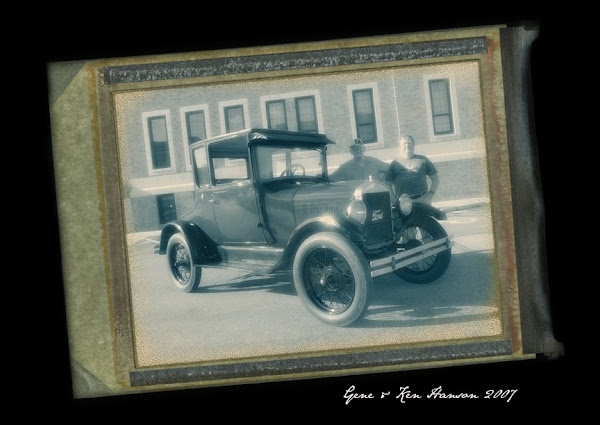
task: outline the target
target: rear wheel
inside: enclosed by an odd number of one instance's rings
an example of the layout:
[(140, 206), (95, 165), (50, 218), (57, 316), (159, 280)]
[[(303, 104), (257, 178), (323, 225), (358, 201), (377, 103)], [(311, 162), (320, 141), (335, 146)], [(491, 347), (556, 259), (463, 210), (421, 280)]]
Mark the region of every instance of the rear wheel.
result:
[(202, 271), (201, 267), (195, 265), (193, 259), (190, 247), (186, 238), (181, 233), (174, 233), (169, 240), (167, 246), (166, 254), (172, 279), (176, 287), (186, 292), (191, 292), (197, 289), (200, 283)]
[[(451, 257), (451, 252), (450, 248), (436, 254), (429, 256), (401, 269), (395, 271), (395, 274), (402, 279), (409, 282), (423, 284), (432, 282), (442, 276), (448, 267)], [(405, 228), (401, 232), (397, 242), (398, 249), (399, 248), (408, 250), (439, 239), (447, 237), (447, 233), (437, 221), (427, 215), (414, 220)]]
[(311, 313), (324, 322), (338, 326), (346, 326), (358, 320), (367, 310), (372, 289), (372, 280), (369, 267), (364, 256), (356, 246), (340, 234), (329, 232), (322, 232), (314, 235), (306, 239), (299, 247), (294, 260), (293, 273), (295, 288), (300, 298)]

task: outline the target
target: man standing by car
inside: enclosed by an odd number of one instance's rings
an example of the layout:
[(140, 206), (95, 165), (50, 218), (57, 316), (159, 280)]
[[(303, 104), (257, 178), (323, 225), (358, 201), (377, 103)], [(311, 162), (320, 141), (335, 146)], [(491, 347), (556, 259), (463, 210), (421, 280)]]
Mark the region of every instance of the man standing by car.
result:
[[(426, 156), (414, 154), (415, 143), (412, 136), (407, 135), (399, 138), (399, 144), (400, 156), (392, 161), (386, 176), (385, 181), (389, 186), (396, 199), (400, 194), (405, 193), (409, 195), (413, 201), (431, 204), (433, 196), (439, 185), (439, 179), (436, 168), (433, 164)], [(432, 184), (428, 186), (427, 176)]]
[(337, 170), (329, 176), (330, 182), (357, 180), (368, 180), (370, 177), (375, 180), (382, 181), (386, 175), (389, 165), (385, 162), (373, 157), (365, 156), (365, 146), (361, 139), (355, 139), (349, 150), (353, 157), (352, 159), (339, 166)]

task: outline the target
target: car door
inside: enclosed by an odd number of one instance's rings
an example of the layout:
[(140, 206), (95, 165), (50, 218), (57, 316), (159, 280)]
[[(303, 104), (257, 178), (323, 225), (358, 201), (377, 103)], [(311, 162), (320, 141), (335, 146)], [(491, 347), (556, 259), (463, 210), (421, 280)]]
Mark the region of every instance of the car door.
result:
[(256, 193), (252, 184), (250, 166), (247, 147), (245, 144), (243, 150), (229, 149), (219, 149), (218, 146), (213, 149), (211, 157), (212, 163), (213, 178), (212, 201), (217, 225), (223, 243), (265, 243), (266, 239), (261, 225), (258, 211)]
[(216, 241), (220, 240), (220, 234), (216, 224), (215, 214), (213, 204), (213, 196), (209, 171), (209, 167), (206, 146), (202, 144), (194, 147), (192, 153), (192, 161), (194, 173), (194, 182), (195, 186), (194, 191), (194, 206), (192, 211), (185, 215), (193, 222), (199, 225), (205, 234), (206, 233), (211, 240)]

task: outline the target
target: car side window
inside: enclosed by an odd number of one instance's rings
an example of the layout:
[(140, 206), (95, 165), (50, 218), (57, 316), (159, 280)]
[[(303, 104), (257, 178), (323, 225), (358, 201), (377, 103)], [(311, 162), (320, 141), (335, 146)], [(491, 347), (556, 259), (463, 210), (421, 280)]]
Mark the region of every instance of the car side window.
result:
[(205, 146), (202, 146), (194, 150), (194, 158), (195, 176), (194, 176), (197, 187), (205, 187), (210, 185), (210, 182), (208, 170), (208, 163)]
[(242, 136), (237, 138), (225, 140), (210, 144), (208, 149), (212, 171), (213, 184), (217, 185), (244, 182), (249, 180), (251, 175), (249, 164), (249, 154), (246, 137)]
[(215, 182), (216, 185), (249, 180), (248, 165), (247, 158), (213, 158), (213, 166)]

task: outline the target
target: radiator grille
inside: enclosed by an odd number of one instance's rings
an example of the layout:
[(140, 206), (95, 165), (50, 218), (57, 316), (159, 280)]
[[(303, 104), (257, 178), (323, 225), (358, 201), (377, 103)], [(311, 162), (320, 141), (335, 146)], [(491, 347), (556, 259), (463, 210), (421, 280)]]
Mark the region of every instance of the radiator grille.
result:
[(367, 217), (365, 223), (367, 236), (366, 241), (367, 245), (391, 241), (393, 237), (391, 218), (391, 209), (390, 196), (389, 192), (380, 192), (378, 193), (368, 193), (363, 195), (363, 201), (367, 208)]
[(389, 192), (382, 192), (378, 193), (368, 193), (363, 195), (363, 202), (365, 203), (367, 210), (367, 218), (365, 224), (369, 224), (374, 221), (374, 217), (379, 218), (375, 220), (375, 222), (382, 221), (387, 221), (391, 219), (391, 211), (390, 196)]
[(371, 224), (366, 226), (366, 231), (367, 235), (366, 242), (368, 245), (372, 244), (391, 241), (393, 237), (391, 220), (387, 220)]

